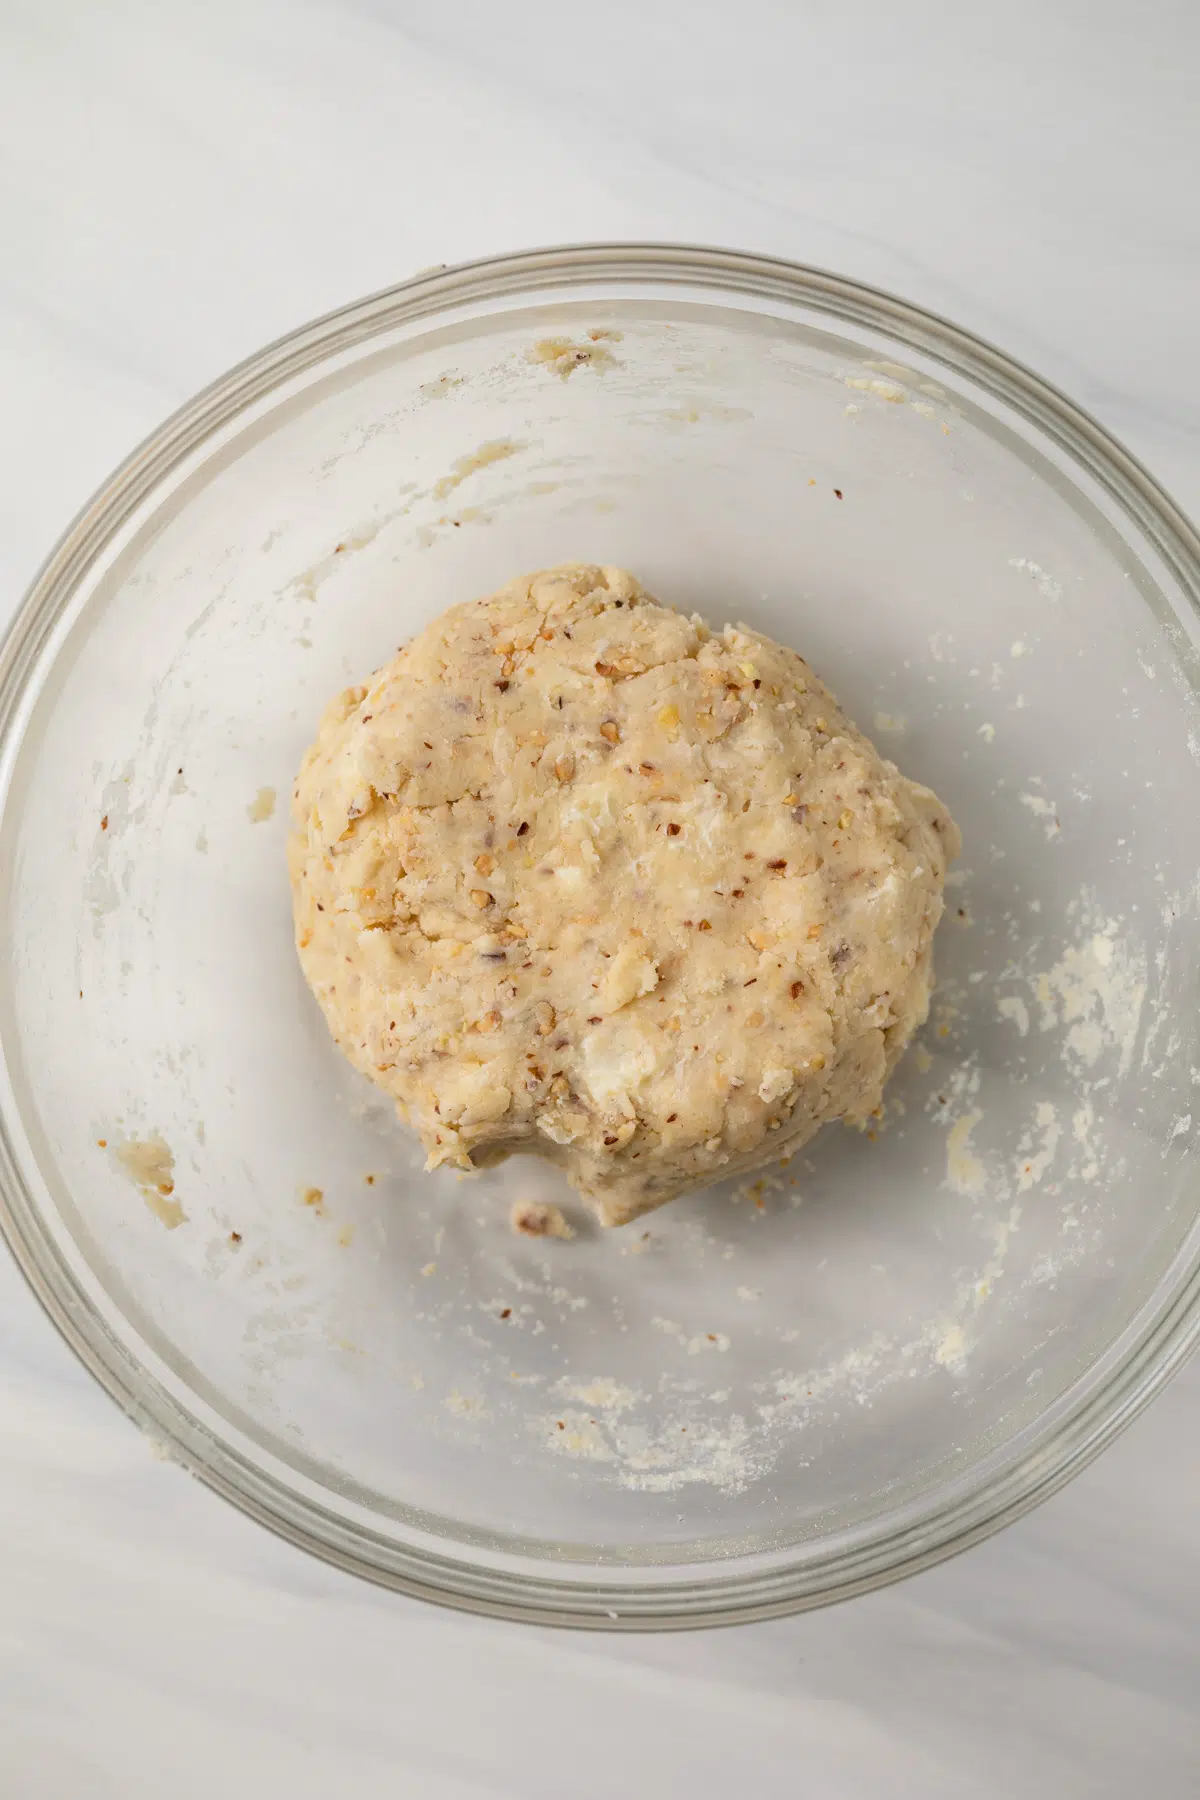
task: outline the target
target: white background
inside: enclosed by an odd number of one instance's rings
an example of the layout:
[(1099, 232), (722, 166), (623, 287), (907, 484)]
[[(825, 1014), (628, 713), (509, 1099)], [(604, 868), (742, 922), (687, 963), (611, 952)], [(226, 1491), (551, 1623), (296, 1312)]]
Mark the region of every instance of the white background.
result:
[[(605, 0), (585, 7), (562, 0), (3, 0), (0, 25), (0, 625), (57, 533), (112, 465), (193, 390), (279, 332), (429, 264), (531, 245), (595, 238), (674, 238), (732, 244), (835, 267), (943, 312), (1032, 364), (1115, 430), (1194, 515), (1200, 514), (1200, 11), (1193, 0), (821, 0)], [(762, 1627), (681, 1637), (588, 1639), (458, 1618), (357, 1584), (273, 1540), (149, 1450), (72, 1360), (0, 1254), (0, 1800), (382, 1797), (463, 1800), (753, 1795), (754, 1800), (986, 1800), (1195, 1794), (1200, 1787), (1200, 1369), (1194, 1365), (1102, 1461), (1041, 1511), (954, 1564), (842, 1609)]]

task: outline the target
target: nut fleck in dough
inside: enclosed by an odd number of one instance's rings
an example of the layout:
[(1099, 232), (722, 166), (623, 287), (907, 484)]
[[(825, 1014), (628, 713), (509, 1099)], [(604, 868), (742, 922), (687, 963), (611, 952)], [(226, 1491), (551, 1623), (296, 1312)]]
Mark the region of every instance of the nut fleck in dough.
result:
[(296, 784), (290, 857), (299, 959), (337, 1041), (351, 1061), (392, 1096), (437, 1166), (484, 1167), (522, 1150), (554, 1159), (605, 1224), (621, 1224), (691, 1188), (794, 1152), (830, 1119), (865, 1120), (930, 1001), (932, 939), (959, 833), (939, 800), (881, 757), (797, 654), (743, 627), (718, 632), (655, 601), (623, 570), (574, 565), (515, 580), (492, 597), (449, 609), (368, 683), (345, 692), (327, 712)]

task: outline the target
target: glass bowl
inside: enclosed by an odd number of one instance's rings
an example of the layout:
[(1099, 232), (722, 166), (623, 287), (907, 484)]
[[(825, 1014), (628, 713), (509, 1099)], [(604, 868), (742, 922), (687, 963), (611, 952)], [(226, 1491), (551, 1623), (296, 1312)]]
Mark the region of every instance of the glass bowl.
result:
[[(682, 247), (598, 246), (520, 255), (426, 275), (299, 330), (215, 383), (132, 456), (72, 525), (27, 597), (0, 667), (0, 915), (9, 963), (0, 998), (3, 1225), (19, 1263), (68, 1342), (134, 1418), (212, 1486), (277, 1531), (347, 1569), (440, 1601), (544, 1622), (653, 1628), (762, 1617), (866, 1590), (963, 1548), (1054, 1490), (1111, 1438), (1179, 1363), (1198, 1325), (1198, 1181), (1189, 1153), (1199, 1060), (1198, 539), (1164, 494), (1106, 433), (1038, 379), (958, 328), (848, 280), (763, 258)], [(664, 598), (716, 621), (744, 619), (799, 648), (884, 749), (949, 803), (966, 837), (938, 944), (939, 985), (929, 1026), (896, 1075), (876, 1132), (830, 1128), (791, 1165), (690, 1197), (622, 1232), (588, 1227), (550, 1167), (520, 1159), (470, 1180), (422, 1173), (416, 1147), (334, 1049), (295, 964), (283, 850), (289, 785), (323, 704), (444, 606), (534, 567), (580, 559), (626, 564)], [(515, 1198), (562, 1199), (580, 1229), (571, 1242), (516, 1239), (506, 1217)]]

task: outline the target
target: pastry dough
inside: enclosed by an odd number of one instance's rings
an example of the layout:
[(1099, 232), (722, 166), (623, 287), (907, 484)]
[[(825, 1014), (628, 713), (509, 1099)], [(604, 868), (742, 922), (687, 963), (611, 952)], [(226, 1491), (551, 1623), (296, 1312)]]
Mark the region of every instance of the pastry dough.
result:
[(336, 1040), (350, 1060), (391, 1096), (436, 1165), (476, 1168), (524, 1151), (556, 1160), (605, 1225), (623, 1223), (689, 1189), (787, 1156), (830, 1120), (864, 1121), (878, 1108), (887, 1076), (929, 1008), (932, 937), (943, 908), (944, 871), (960, 840), (944, 805), (876, 752), (798, 654), (742, 626), (717, 632), (652, 598), (623, 570), (575, 565), (520, 578), (489, 598), (450, 608), (365, 685), (347, 690), (327, 712), (295, 786), (290, 861), (300, 962)]

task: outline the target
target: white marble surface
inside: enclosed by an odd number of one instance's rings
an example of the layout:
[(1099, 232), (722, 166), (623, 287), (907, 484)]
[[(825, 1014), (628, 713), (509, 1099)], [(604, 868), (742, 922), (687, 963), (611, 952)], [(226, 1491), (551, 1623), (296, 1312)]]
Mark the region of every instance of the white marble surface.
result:
[[(962, 7), (951, 0), (737, 0), (618, 0), (585, 9), (544, 0), (423, 0), (6, 0), (0, 22), (0, 623), (66, 519), (120, 456), (190, 392), (246, 352), (309, 316), (431, 263), (562, 239), (660, 236), (733, 243), (841, 268), (950, 314), (1036, 366), (1113, 427), (1194, 514), (1200, 513), (1200, 364), (1197, 359), (1200, 14), (1190, 0), (1059, 0)], [(0, 1257), (0, 1798), (42, 1800), (409, 1794), (428, 1800), (608, 1800), (613, 1793), (872, 1800), (1194, 1795), (1200, 1785), (1200, 1461), (1195, 1364), (1101, 1462), (1035, 1515), (952, 1565), (847, 1607), (770, 1626), (684, 1637), (599, 1639), (531, 1631), (444, 1614), (352, 1582), (272, 1539), (151, 1452), (74, 1362)]]

